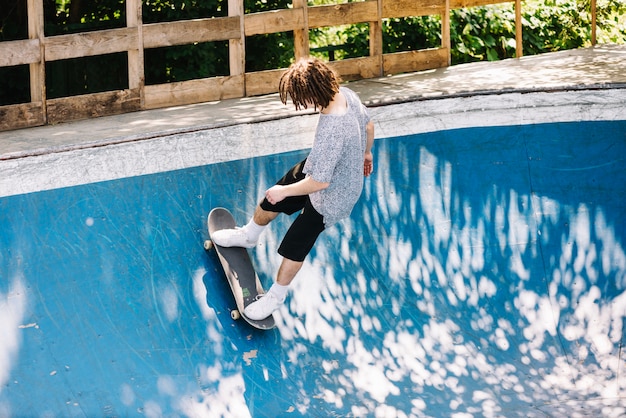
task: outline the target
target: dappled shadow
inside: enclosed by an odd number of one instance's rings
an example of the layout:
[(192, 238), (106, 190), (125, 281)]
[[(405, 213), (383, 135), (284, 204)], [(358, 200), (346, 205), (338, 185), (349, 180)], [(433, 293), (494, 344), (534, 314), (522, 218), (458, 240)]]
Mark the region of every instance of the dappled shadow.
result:
[[(295, 283), (289, 307), (280, 313), (281, 348), (291, 361), (285, 365), (287, 376), (298, 376), (299, 410), (342, 415), (441, 416), (518, 416), (589, 415), (618, 416), (626, 412), (624, 361), (621, 351), (626, 310), (626, 258), (622, 242), (624, 237), (623, 202), (625, 144), (623, 123), (611, 128), (605, 124), (565, 124), (454, 131), (377, 141), (377, 168), (350, 220), (326, 231)], [(264, 252), (256, 255), (260, 270), (270, 275), (277, 270), (278, 258)], [(613, 150), (607, 160), (606, 148)], [(274, 247), (275, 233), (269, 239)]]
[[(278, 328), (264, 333), (229, 318), (233, 299), (216, 257), (202, 249), (208, 210), (219, 205), (230, 208), (239, 224), (246, 222), (264, 191), (307, 151), (261, 157), (0, 199), (0, 332), (0, 416), (42, 415), (59, 416), (305, 416), (455, 416), (619, 416), (626, 413), (623, 340), (626, 313), (625, 196), (626, 123), (617, 121), (464, 129), (377, 140), (376, 171), (349, 219), (325, 231), (295, 281), (288, 302), (277, 314)], [(251, 252), (257, 271), (267, 289), (281, 261), (275, 251), (291, 220), (282, 216), (265, 232), (259, 245)]]
[(577, 49), (504, 60), (495, 62), (478, 62), (431, 70), (361, 81), (354, 86), (356, 91), (367, 94), (368, 104), (375, 105), (393, 103), (437, 97), (474, 95), (487, 93), (498, 94), (508, 91), (537, 91), (570, 90), (582, 88), (618, 87), (626, 85), (626, 76), (623, 71), (624, 49), (621, 45), (602, 45), (594, 48)]

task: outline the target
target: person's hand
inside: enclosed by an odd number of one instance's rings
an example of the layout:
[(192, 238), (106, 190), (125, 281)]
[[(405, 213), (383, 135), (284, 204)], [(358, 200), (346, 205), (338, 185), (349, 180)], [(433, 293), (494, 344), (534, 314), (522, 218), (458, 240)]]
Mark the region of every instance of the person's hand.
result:
[(369, 176), (373, 171), (373, 155), (370, 150), (370, 152), (366, 152), (364, 156), (364, 176)]
[(283, 186), (279, 185), (275, 185), (267, 190), (266, 189), (265, 196), (270, 204), (274, 205), (285, 199), (287, 197)]

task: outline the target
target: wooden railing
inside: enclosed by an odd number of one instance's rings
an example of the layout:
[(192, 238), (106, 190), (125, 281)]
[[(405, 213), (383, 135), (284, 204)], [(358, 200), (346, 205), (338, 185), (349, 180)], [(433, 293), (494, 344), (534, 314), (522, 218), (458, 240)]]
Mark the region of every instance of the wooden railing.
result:
[[(499, 0), (374, 0), (319, 6), (307, 6), (307, 0), (293, 0), (291, 8), (259, 13), (244, 14), (243, 0), (228, 0), (228, 16), (163, 23), (142, 24), (142, 0), (126, 0), (126, 27), (122, 28), (48, 37), (44, 36), (43, 0), (27, 0), (28, 26), (28, 39), (0, 42), (0, 67), (29, 65), (31, 102), (0, 107), (0, 131), (140, 110), (265, 94), (276, 92), (278, 76), (284, 69), (245, 73), (245, 38), (254, 35), (294, 31), (294, 58), (309, 56), (309, 29), (361, 23), (369, 23), (369, 56), (331, 62), (334, 68), (346, 81), (384, 76), (390, 74), (438, 68), (450, 65), (450, 9), (477, 6), (503, 2)], [(156, 85), (144, 85), (144, 49), (214, 41), (229, 41), (229, 75)], [(128, 54), (128, 89), (50, 99), (46, 99), (45, 66), (46, 62), (123, 52)], [(382, 19), (439, 15), (442, 21), (441, 46), (437, 48), (385, 54), (382, 49)], [(516, 12), (517, 56), (522, 56), (520, 0), (514, 0)]]

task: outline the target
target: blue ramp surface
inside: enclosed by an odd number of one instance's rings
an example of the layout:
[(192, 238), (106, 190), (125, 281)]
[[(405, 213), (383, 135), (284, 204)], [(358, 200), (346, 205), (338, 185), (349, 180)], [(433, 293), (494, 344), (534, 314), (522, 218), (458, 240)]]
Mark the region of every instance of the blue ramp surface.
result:
[[(626, 205), (626, 121), (463, 129), (376, 140), (376, 169), (350, 219), (326, 230), (294, 283), (286, 305), (277, 314), (278, 328), (264, 333), (231, 319), (229, 311), (235, 305), (215, 254), (204, 252), (207, 213), (215, 206), (229, 207), (240, 224), (247, 221), (261, 193), (307, 152), (297, 152), (0, 199), (0, 417), (91, 417), (95, 416), (198, 417), (294, 417), (298, 416), (457, 417), (623, 416), (626, 412), (626, 357), (622, 352), (626, 311)], [(283, 216), (270, 227), (251, 254), (265, 288), (270, 285), (281, 259), (274, 253), (291, 220)]]

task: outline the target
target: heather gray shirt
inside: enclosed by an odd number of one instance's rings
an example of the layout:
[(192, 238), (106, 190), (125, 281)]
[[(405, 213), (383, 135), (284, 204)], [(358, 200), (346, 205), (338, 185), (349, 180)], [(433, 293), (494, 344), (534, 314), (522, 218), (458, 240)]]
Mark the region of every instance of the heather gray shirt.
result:
[(310, 199), (313, 206), (324, 218), (324, 223), (328, 227), (340, 220), (349, 216), (362, 191), (363, 185), (364, 154), (367, 140), (366, 125), (370, 120), (365, 107), (354, 91), (342, 86), (340, 90), (347, 100), (347, 109), (343, 115), (320, 114), (313, 145), (302, 172), (312, 177), (314, 181), (331, 183), (328, 188), (311, 194)]

